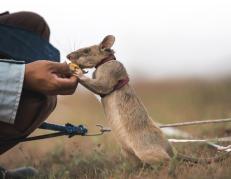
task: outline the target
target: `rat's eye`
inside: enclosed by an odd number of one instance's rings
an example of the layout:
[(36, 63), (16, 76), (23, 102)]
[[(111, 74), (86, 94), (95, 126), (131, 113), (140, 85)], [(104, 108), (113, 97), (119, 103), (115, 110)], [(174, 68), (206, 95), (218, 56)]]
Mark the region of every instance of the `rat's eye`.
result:
[(84, 48), (83, 53), (87, 54), (92, 50), (88, 48), (86, 49), (85, 50)]

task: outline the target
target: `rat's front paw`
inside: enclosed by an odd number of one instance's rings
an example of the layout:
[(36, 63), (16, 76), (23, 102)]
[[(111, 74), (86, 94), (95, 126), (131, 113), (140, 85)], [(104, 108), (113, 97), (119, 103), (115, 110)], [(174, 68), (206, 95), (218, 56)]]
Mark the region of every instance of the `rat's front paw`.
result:
[(81, 77), (83, 75), (83, 71), (80, 69), (76, 69), (73, 73), (74, 76)]

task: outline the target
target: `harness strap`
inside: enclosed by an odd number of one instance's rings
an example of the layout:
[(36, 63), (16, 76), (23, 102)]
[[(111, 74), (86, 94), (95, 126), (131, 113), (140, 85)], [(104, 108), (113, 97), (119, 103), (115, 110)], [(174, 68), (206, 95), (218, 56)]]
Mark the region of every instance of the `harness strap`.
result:
[(101, 65), (107, 62), (112, 60), (116, 60), (116, 56), (115, 58), (114, 54), (112, 54), (107, 57), (101, 60), (95, 67), (96, 69)]
[[(112, 91), (107, 94), (99, 94), (101, 98), (105, 97), (105, 96), (110, 94), (116, 90), (120, 89), (121, 88), (125, 85), (128, 84), (129, 80), (129, 77), (128, 76), (126, 77), (125, 78), (118, 81), (118, 82), (114, 87)], [(96, 69), (101, 65), (107, 62), (112, 60), (116, 60), (116, 56), (115, 58), (114, 54), (111, 54), (111, 55), (105, 58), (99, 63), (95, 66)]]
[(100, 94), (101, 99), (102, 98), (110, 94), (116, 90), (120, 89), (121, 88), (127, 84), (128, 84), (129, 80), (129, 79), (128, 75), (127, 77), (118, 81), (118, 82), (114, 87), (112, 91), (107, 94)]
[(127, 75), (127, 77), (118, 81), (118, 82), (114, 87), (113, 91), (121, 88), (129, 82), (129, 78)]

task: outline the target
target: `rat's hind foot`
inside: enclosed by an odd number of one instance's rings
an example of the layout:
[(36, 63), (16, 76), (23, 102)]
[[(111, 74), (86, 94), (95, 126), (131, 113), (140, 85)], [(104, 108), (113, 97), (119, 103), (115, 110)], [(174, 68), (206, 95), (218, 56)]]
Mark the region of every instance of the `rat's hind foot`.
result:
[(169, 156), (166, 151), (161, 148), (157, 148), (155, 149), (149, 149), (140, 151), (136, 151), (135, 153), (138, 158), (144, 163), (151, 165), (157, 165), (161, 164), (166, 165), (167, 163), (167, 166), (170, 160), (170, 156)]

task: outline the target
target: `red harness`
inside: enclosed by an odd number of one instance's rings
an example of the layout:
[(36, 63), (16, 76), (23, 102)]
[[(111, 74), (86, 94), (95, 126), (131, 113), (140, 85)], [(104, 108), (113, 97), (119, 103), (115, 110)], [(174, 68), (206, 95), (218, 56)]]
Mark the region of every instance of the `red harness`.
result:
[[(118, 81), (117, 84), (116, 84), (111, 92), (107, 94), (99, 94), (102, 98), (106, 96), (107, 95), (108, 95), (116, 90), (117, 90), (121, 88), (125, 85), (128, 84), (129, 80), (129, 77), (128, 76), (126, 77), (125, 78)], [(95, 67), (96, 69), (101, 65), (107, 62), (112, 60), (116, 60), (115, 56), (112, 54), (111, 55), (100, 61), (102, 62), (98, 63)]]
[(101, 65), (107, 62), (112, 60), (116, 60), (116, 57), (112, 54), (107, 57), (101, 60), (102, 61), (98, 63), (95, 67), (96, 69)]

